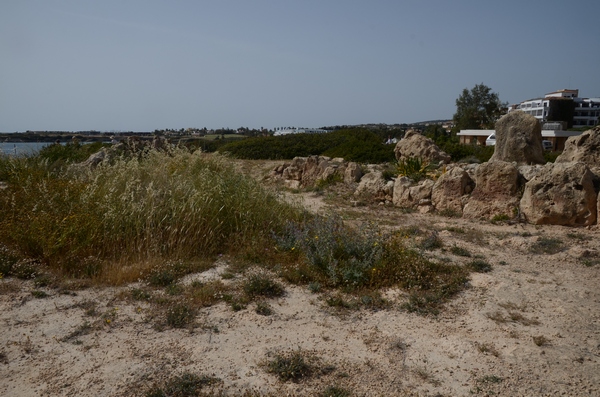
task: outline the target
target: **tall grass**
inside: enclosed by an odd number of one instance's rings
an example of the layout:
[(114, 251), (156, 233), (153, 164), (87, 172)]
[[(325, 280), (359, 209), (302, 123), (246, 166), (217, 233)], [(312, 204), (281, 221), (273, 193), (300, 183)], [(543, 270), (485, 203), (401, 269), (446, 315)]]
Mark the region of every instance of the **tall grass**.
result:
[(223, 158), (208, 158), (197, 152), (193, 153), (183, 150), (176, 150), (168, 154), (151, 151), (141, 159), (122, 158), (110, 163), (105, 163), (93, 170), (74, 165), (57, 170), (42, 158), (0, 158), (0, 179), (9, 186), (0, 193), (0, 242), (25, 256), (40, 259), (50, 266), (76, 273), (84, 259), (90, 256), (109, 262), (138, 262), (159, 258), (181, 258), (206, 257), (235, 250), (246, 244), (267, 238), (270, 230), (280, 228), (284, 221), (298, 217), (299, 210), (277, 200), (275, 196), (262, 188), (254, 181), (240, 174)]

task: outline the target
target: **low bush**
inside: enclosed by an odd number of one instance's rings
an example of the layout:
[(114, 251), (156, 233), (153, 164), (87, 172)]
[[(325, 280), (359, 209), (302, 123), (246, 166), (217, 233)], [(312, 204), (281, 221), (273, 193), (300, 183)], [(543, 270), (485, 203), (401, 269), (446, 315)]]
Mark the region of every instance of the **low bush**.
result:
[(537, 240), (536, 242), (532, 244), (530, 248), (530, 252), (537, 254), (555, 254), (564, 250), (565, 248), (565, 243), (561, 239), (541, 236)]
[(198, 375), (186, 372), (181, 375), (176, 376), (168, 380), (161, 385), (155, 385), (145, 392), (145, 397), (194, 397), (202, 395), (201, 392), (204, 387), (220, 382), (220, 379), (204, 375)]
[(263, 274), (253, 274), (243, 284), (243, 291), (250, 297), (254, 297), (259, 296), (273, 298), (283, 296), (285, 292), (285, 290), (283, 286), (268, 276)]
[(321, 134), (294, 134), (279, 136), (250, 138), (230, 143), (219, 148), (219, 152), (227, 152), (238, 158), (249, 159), (291, 159), (295, 157), (305, 157), (311, 155), (324, 155), (332, 157), (341, 157), (348, 161), (353, 161), (367, 163), (384, 163), (394, 160), (393, 146), (384, 144), (379, 136), (365, 128), (349, 128)]
[(310, 362), (308, 354), (299, 350), (288, 353), (279, 353), (271, 360), (267, 362), (267, 372), (274, 374), (282, 381), (299, 381), (300, 379), (310, 377), (315, 372), (315, 368)]

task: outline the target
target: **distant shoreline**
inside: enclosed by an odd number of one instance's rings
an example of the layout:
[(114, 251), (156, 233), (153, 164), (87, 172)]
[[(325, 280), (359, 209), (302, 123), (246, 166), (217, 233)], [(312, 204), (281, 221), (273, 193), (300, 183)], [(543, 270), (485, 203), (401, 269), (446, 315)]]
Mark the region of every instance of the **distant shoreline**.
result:
[(103, 142), (109, 140), (111, 136), (116, 135), (121, 139), (131, 136), (135, 136), (141, 139), (148, 139), (154, 134), (150, 133), (137, 133), (113, 134), (103, 133), (89, 134), (61, 132), (27, 132), (23, 133), (0, 133), (0, 143), (25, 143), (29, 142), (50, 143), (58, 141), (63, 143), (72, 141), (74, 138), (81, 142)]

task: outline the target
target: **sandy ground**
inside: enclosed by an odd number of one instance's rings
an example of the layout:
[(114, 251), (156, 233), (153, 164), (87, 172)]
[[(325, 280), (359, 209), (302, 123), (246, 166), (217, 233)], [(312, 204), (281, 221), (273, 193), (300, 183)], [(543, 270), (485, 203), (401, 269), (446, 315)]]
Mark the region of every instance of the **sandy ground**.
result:
[[(431, 255), (456, 261), (471, 260), (452, 255), (447, 248), (457, 245), (484, 259), (494, 267), (490, 273), (473, 273), (469, 288), (448, 304), (438, 317), (425, 317), (402, 310), (403, 294), (393, 290), (383, 292), (391, 303), (388, 309), (338, 312), (326, 306), (320, 296), (303, 287), (286, 285), (286, 296), (270, 301), (275, 313), (269, 317), (256, 314), (253, 304), (236, 313), (224, 302), (200, 311), (197, 328), (156, 330), (148, 314), (148, 304), (122, 298), (133, 286), (117, 288), (86, 288), (65, 294), (53, 289), (35, 288), (31, 281), (0, 279), (0, 396), (119, 396), (142, 395), (148, 386), (166, 376), (190, 372), (215, 376), (222, 380), (220, 387), (232, 396), (248, 389), (271, 395), (318, 396), (326, 386), (336, 385), (351, 391), (353, 396), (459, 396), (482, 395), (519, 396), (600, 396), (600, 229), (570, 229), (556, 226), (503, 225), (430, 215), (406, 214), (392, 207), (345, 208), (348, 217), (376, 219), (389, 228), (411, 225), (437, 230), (445, 246)], [(299, 350), (313, 353), (323, 367), (331, 368), (330, 372), (298, 383), (282, 382), (265, 370), (263, 363), (275, 353)], [(564, 240), (566, 249), (556, 254), (531, 254), (530, 247), (542, 236)], [(305, 203), (314, 210), (327, 211), (323, 196), (306, 195)], [(219, 278), (227, 265), (223, 263), (196, 278)], [(97, 321), (91, 332), (67, 338), (87, 322)], [(50, 296), (35, 299), (31, 290), (43, 290)], [(90, 301), (96, 306), (96, 316), (89, 316)]]

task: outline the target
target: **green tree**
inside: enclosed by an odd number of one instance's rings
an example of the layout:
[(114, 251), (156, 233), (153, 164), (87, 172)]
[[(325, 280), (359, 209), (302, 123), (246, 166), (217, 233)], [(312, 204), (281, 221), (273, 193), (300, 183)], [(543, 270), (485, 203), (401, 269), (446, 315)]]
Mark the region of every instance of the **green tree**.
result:
[(507, 103), (501, 102), (497, 93), (492, 92), (491, 88), (487, 87), (483, 83), (476, 85), (471, 91), (465, 88), (460, 96), (456, 101), (457, 110), (453, 117), (453, 121), (455, 126), (455, 132), (464, 129), (493, 129), (496, 121), (501, 116), (506, 113)]

